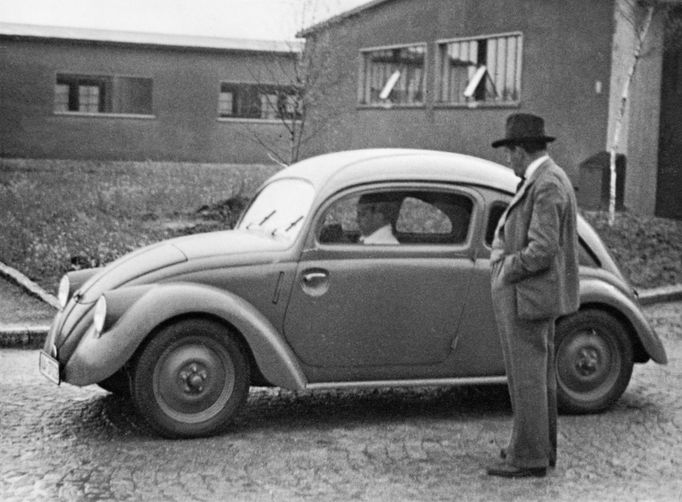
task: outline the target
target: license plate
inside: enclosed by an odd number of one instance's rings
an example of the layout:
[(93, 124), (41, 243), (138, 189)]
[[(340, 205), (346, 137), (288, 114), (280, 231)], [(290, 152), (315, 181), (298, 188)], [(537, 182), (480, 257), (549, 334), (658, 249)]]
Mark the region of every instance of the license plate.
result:
[(42, 374), (48, 379), (58, 385), (60, 384), (59, 366), (59, 362), (44, 351), (41, 351), (39, 357), (39, 369)]

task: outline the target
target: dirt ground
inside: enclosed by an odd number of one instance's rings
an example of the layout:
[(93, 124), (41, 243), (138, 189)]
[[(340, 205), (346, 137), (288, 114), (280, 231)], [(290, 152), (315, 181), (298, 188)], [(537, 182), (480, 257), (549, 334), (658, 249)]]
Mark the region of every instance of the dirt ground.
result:
[(16, 325), (21, 324), (46, 325), (50, 323), (55, 313), (55, 309), (41, 300), (26, 293), (23, 289), (4, 277), (0, 276), (0, 325)]

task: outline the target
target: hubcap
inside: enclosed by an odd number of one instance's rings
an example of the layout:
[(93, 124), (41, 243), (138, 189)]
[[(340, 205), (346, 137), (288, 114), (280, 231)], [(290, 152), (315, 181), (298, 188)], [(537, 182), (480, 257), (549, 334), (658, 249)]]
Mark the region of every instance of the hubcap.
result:
[(184, 338), (169, 346), (164, 352), (155, 367), (153, 387), (155, 399), (166, 414), (176, 420), (188, 423), (195, 423), (207, 420), (223, 409), (233, 392), (236, 378), (235, 368), (229, 354), (223, 345), (209, 338), (201, 337)]
[(567, 335), (557, 349), (557, 373), (559, 384), (569, 393), (580, 399), (593, 399), (598, 397), (604, 390), (609, 388), (617, 376), (619, 368), (619, 362), (617, 350), (609, 336), (601, 333), (593, 328), (582, 330), (578, 330)]
[(178, 376), (179, 378), (180, 384), (185, 392), (191, 394), (197, 394), (204, 390), (204, 384), (208, 377), (209, 376), (207, 371), (203, 364), (199, 363), (191, 363), (188, 367), (181, 369)]
[(599, 365), (599, 353), (594, 347), (585, 347), (578, 350), (575, 366), (576, 370), (581, 376), (587, 377), (596, 373)]

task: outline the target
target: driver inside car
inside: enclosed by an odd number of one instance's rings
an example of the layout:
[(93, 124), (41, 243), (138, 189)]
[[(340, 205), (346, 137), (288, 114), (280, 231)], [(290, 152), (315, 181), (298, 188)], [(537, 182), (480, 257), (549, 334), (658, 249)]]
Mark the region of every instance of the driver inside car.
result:
[(359, 199), (356, 212), (356, 217), (359, 229), (361, 234), (358, 242), (370, 245), (387, 245), (400, 244), (395, 236), (394, 231), (400, 208), (400, 201), (394, 193), (380, 192), (378, 193), (363, 194)]

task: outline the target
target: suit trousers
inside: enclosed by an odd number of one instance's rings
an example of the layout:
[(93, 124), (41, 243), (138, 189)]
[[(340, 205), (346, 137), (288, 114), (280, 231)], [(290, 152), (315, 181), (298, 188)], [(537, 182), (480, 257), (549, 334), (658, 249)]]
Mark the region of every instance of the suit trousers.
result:
[(521, 468), (547, 467), (551, 459), (555, 462), (557, 451), (557, 418), (556, 375), (554, 351), (554, 331), (555, 319), (525, 320), (517, 317), (515, 287), (509, 283), (503, 287), (493, 288), (492, 295), (507, 375), (513, 415), (513, 427), (507, 450), (508, 463)]

